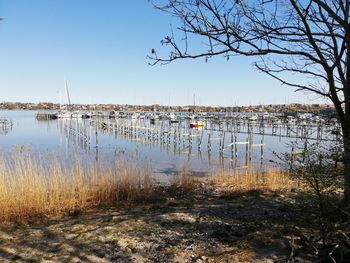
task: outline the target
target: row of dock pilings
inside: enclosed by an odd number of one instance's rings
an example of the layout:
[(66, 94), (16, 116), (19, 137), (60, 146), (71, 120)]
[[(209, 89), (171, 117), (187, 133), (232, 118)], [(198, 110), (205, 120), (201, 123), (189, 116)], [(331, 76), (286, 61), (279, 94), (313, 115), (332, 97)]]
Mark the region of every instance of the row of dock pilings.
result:
[[(66, 132), (70, 138), (74, 139), (82, 145), (91, 145), (92, 139), (95, 136), (95, 147), (99, 148), (98, 132), (105, 132), (135, 141), (147, 144), (158, 144), (167, 149), (174, 149), (174, 152), (192, 154), (194, 149), (198, 148), (198, 155), (203, 153), (200, 151), (207, 149), (208, 154), (214, 153), (221, 158), (229, 159), (233, 161), (236, 159), (251, 161), (251, 160), (264, 159), (264, 137), (273, 135), (292, 138), (301, 139), (312, 137), (310, 140), (320, 140), (324, 137), (325, 129), (320, 125), (314, 125), (312, 129), (306, 125), (284, 124), (273, 124), (230, 121), (222, 122), (223, 121), (213, 122), (207, 121), (207, 125), (204, 130), (190, 129), (188, 123), (182, 121), (178, 124), (172, 125), (165, 121), (160, 121), (155, 126), (146, 121), (136, 122), (132, 122), (129, 120), (113, 120), (99, 118), (101, 119), (92, 119), (85, 122), (79, 122), (73, 119), (66, 121)], [(336, 130), (334, 134), (341, 134)], [(257, 142), (257, 137), (259, 137), (259, 142)], [(336, 125), (333, 129), (337, 129)], [(261, 136), (253, 136), (256, 134)], [(90, 123), (90, 126), (85, 124)]]
[[(327, 126), (320, 123), (310, 124), (305, 123), (273, 122), (268, 122), (260, 120), (258, 121), (254, 121), (231, 119), (233, 120), (216, 120), (206, 121), (206, 128), (210, 130), (217, 131), (227, 132), (234, 131), (238, 133), (244, 133), (248, 134), (251, 133), (261, 135), (267, 135), (287, 138), (291, 138), (317, 140), (334, 140), (334, 138), (331, 138), (328, 133), (325, 132)], [(328, 127), (332, 129), (337, 130), (339, 129), (338, 125), (328, 126)]]
[[(99, 129), (114, 135), (115, 137), (120, 136), (135, 141), (148, 144), (159, 144), (168, 148), (173, 147), (174, 152), (179, 152), (191, 154), (194, 147), (198, 147), (198, 153), (202, 151), (205, 131), (203, 130), (190, 129), (180, 125), (173, 126), (169, 125), (161, 125), (153, 127), (144, 125), (144, 126), (126, 122), (111, 122), (107, 120), (97, 120), (92, 121), (92, 125), (100, 128), (96, 130), (96, 147), (98, 147), (98, 137), (97, 133)], [(246, 141), (238, 141), (236, 131), (228, 132), (221, 132), (217, 133), (215, 138), (210, 130), (207, 133), (207, 150), (209, 155), (213, 150), (213, 144), (217, 147), (214, 151), (219, 153), (220, 158), (226, 157), (232, 160), (239, 158), (239, 145), (245, 145), (245, 153), (244, 155), (246, 160), (252, 160), (253, 156), (253, 148), (260, 147), (260, 158), (262, 161), (264, 151), (263, 149), (264, 145), (262, 136), (260, 144), (253, 144), (253, 133), (249, 133)], [(228, 152), (231, 152), (230, 157), (223, 155)]]
[(0, 119), (0, 134), (6, 134), (10, 131), (12, 130), (13, 126), (13, 121), (8, 119)]
[(245, 159), (250, 161), (253, 157), (253, 148), (259, 147), (260, 149), (260, 159), (263, 160), (264, 156), (264, 137), (261, 137), (260, 143), (258, 144), (254, 144), (253, 141), (253, 133), (249, 133), (247, 139), (244, 141), (238, 141), (237, 138), (237, 133), (233, 132), (230, 133), (231, 135), (230, 143), (227, 145), (225, 145), (226, 139), (226, 132), (221, 133), (218, 138), (213, 138), (211, 134), (212, 133), (209, 133), (208, 138), (208, 151), (211, 151), (211, 141), (215, 140), (219, 140), (219, 152), (221, 156), (223, 156), (225, 151), (229, 150), (230, 148), (231, 154), (231, 158), (238, 158), (238, 146), (241, 145), (245, 146)]
[(70, 119), (70, 120), (63, 122), (63, 127), (62, 127), (69, 140), (83, 148), (89, 148), (91, 145), (91, 136), (92, 130), (91, 132), (91, 127), (83, 124), (74, 119)]

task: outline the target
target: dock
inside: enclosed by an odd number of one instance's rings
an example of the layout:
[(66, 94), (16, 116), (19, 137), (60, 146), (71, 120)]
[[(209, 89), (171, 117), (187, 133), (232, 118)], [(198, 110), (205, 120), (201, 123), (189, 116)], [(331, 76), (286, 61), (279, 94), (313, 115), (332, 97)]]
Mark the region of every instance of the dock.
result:
[(40, 121), (43, 120), (52, 120), (57, 119), (57, 114), (55, 113), (40, 112), (36, 114), (36, 119)]
[[(247, 166), (252, 162), (262, 164), (270, 161), (265, 159), (266, 147), (272, 148), (266, 142), (272, 143), (270, 139), (265, 139), (269, 137), (276, 137), (276, 140), (296, 144), (306, 141), (315, 142), (338, 142), (342, 136), (339, 123), (328, 124), (325, 120), (321, 122), (300, 120), (291, 121), (280, 116), (266, 119), (260, 118), (250, 118), (235, 116), (220, 118), (216, 115), (191, 118), (187, 115), (176, 115), (164, 113), (140, 113), (111, 114), (99, 112), (99, 114), (89, 114), (90, 119), (78, 118), (58, 118), (61, 133), (65, 135), (69, 142), (91, 153), (95, 152), (98, 160), (98, 154), (105, 145), (100, 144), (102, 137), (107, 136), (126, 141), (136, 145), (142, 145), (172, 154), (185, 156), (189, 159), (195, 157), (200, 159), (204, 158), (209, 163), (219, 163), (223, 165), (229, 163), (232, 167)], [(191, 128), (192, 121), (201, 121), (205, 125), (201, 128)], [(42, 120), (52, 120), (51, 116), (45, 113), (36, 116)]]
[(7, 119), (3, 118), (1, 119), (0, 120), (0, 134), (7, 134), (11, 131), (13, 127), (13, 123), (12, 120)]

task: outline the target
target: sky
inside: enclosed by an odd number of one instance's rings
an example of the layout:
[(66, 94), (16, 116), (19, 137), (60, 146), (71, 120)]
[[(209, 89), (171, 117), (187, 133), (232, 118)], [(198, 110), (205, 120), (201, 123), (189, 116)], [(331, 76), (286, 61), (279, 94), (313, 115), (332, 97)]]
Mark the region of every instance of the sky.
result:
[(64, 102), (63, 94), (65, 78), (67, 80), (72, 103), (88, 103), (139, 104), (186, 105), (193, 104), (193, 98), (195, 93), (196, 104), (202, 105), (221, 106), (292, 103), (315, 103), (324, 102), (311, 94), (295, 93), (292, 88), (285, 86), (268, 76), (258, 72), (252, 66), (253, 61), (245, 57), (235, 57), (228, 61), (222, 57), (212, 58), (206, 64), (204, 59), (192, 60), (179, 60), (167, 65), (150, 66), (147, 57), (153, 48), (166, 54), (167, 48), (160, 44), (161, 39), (170, 33), (171, 29), (179, 25), (179, 21), (167, 14), (154, 9), (148, 0), (27, 0), (0, 0), (0, 15), (3, 19), (0, 23), (0, 101), (23, 102)]

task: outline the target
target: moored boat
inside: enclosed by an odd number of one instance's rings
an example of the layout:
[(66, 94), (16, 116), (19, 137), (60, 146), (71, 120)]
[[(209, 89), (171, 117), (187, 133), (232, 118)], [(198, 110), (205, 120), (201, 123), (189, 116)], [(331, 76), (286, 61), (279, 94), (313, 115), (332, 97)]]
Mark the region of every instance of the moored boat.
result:
[(179, 123), (179, 121), (176, 115), (174, 114), (176, 113), (170, 113), (169, 118), (170, 123)]
[(57, 118), (71, 118), (71, 112), (65, 111), (61, 111), (57, 113)]
[(197, 122), (191, 122), (190, 124), (190, 128), (204, 128), (205, 124), (204, 126), (204, 122), (200, 121), (195, 121)]
[(71, 114), (71, 118), (82, 118), (82, 114), (78, 111), (73, 112)]

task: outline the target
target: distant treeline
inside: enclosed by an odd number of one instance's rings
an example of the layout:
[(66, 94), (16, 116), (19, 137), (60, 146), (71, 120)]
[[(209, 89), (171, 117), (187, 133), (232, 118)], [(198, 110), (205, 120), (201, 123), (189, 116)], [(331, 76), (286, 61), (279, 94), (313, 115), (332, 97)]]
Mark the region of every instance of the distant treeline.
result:
[(33, 103), (11, 102), (0, 103), (0, 109), (15, 110), (57, 110), (62, 107), (68, 107), (75, 110), (82, 110), (87, 111), (91, 110), (112, 111), (173, 111), (196, 112), (313, 112), (315, 113), (330, 112), (334, 111), (333, 106), (326, 104), (299, 104), (295, 103), (291, 104), (281, 104), (238, 106), (190, 106), (192, 105), (184, 106), (169, 106), (154, 104), (156, 105), (139, 105), (117, 104), (74, 104), (69, 106), (48, 102)]

